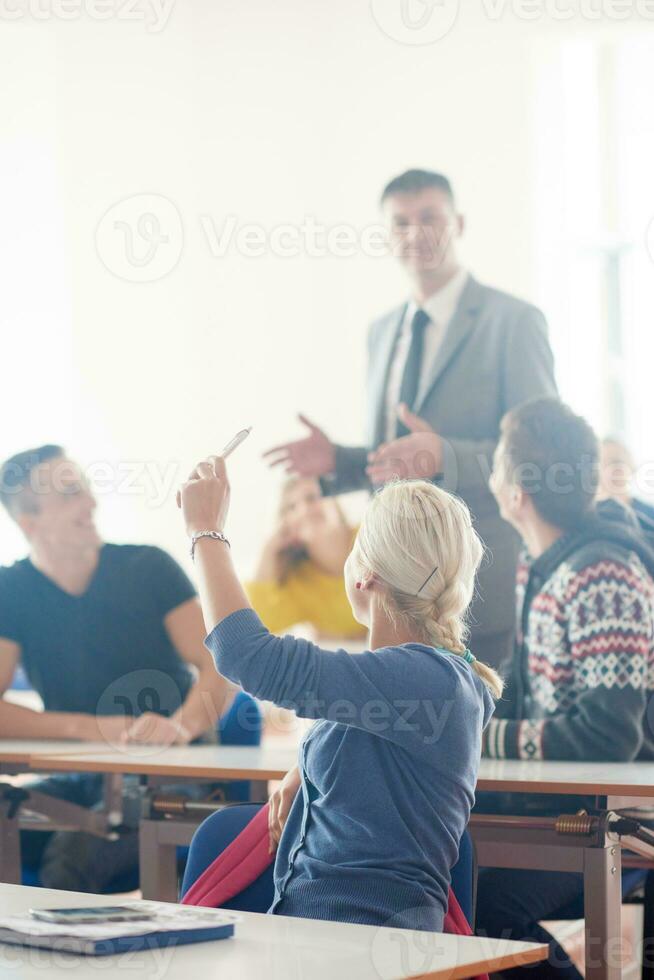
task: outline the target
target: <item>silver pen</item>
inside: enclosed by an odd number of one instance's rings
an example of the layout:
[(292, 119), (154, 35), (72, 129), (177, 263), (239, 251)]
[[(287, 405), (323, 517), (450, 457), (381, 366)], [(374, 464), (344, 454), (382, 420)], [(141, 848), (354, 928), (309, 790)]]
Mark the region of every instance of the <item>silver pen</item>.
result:
[[(239, 431), (226, 445), (220, 454), (223, 459), (225, 459), (238, 448), (249, 435), (253, 428), (250, 426)], [(177, 506), (181, 508), (181, 494), (178, 490), (176, 498)]]
[(220, 455), (224, 460), (248, 437), (252, 430), (252, 426), (241, 430), (233, 437), (223, 449)]

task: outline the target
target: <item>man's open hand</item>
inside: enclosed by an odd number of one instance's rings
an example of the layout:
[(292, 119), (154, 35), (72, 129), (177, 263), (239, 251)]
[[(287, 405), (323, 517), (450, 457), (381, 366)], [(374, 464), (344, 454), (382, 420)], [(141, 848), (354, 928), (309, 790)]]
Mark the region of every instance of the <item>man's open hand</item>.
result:
[(323, 431), (316, 426), (303, 415), (298, 415), (299, 420), (309, 429), (309, 435), (302, 439), (277, 446), (267, 451), (264, 455), (271, 467), (283, 465), (288, 475), (296, 475), (302, 477), (319, 477), (327, 475), (333, 471), (335, 464), (335, 452), (334, 447)]
[(442, 464), (442, 441), (440, 436), (420, 417), (410, 412), (404, 404), (398, 407), (398, 416), (403, 424), (410, 430), (408, 435), (383, 444), (375, 451), (369, 454), (366, 472), (373, 485), (380, 486), (394, 478), (409, 479), (431, 479), (441, 472)]

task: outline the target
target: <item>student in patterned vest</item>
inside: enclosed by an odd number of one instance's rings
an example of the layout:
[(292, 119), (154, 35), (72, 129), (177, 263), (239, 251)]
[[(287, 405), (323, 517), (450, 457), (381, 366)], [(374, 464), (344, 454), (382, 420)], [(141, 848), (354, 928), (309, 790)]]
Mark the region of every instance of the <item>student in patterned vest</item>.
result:
[[(503, 517), (519, 531), (524, 547), (518, 570), (517, 603), (517, 635), (513, 663), (504, 697), (484, 734), (483, 753), (489, 757), (534, 760), (623, 761), (654, 758), (654, 711), (649, 703), (654, 681), (654, 556), (628, 510), (615, 501), (596, 504), (599, 446), (590, 425), (558, 400), (542, 397), (522, 405), (504, 416), (490, 483)], [(579, 973), (538, 922), (583, 916), (583, 883), (581, 875), (556, 872), (489, 869), (480, 873), (477, 922), (478, 933), (551, 943), (550, 963), (528, 969), (530, 980), (552, 975), (553, 964), (560, 980), (579, 979)], [(515, 797), (489, 800), (488, 794), (479, 794), (479, 809), (497, 810), (498, 804), (508, 812), (544, 812), (538, 796), (521, 805)], [(572, 807), (585, 804), (567, 799)]]

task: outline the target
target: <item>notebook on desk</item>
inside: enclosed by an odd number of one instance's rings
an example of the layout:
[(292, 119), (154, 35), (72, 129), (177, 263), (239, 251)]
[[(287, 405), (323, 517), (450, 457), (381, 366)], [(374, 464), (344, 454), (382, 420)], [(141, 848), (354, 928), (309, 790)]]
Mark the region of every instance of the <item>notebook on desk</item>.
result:
[(183, 907), (153, 902), (135, 902), (130, 905), (153, 912), (152, 917), (145, 920), (129, 922), (110, 922), (79, 925), (50, 923), (37, 920), (28, 913), (0, 916), (0, 942), (93, 956), (101, 956), (224, 939), (232, 936), (238, 916), (221, 910), (191, 907)]

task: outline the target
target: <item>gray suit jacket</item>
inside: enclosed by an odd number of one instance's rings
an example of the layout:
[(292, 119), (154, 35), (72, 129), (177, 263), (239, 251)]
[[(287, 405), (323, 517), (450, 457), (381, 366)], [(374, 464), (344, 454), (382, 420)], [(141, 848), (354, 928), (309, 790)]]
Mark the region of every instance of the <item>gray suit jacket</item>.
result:
[[(515, 617), (515, 570), (518, 540), (511, 528), (502, 519), (487, 485), (502, 417), (508, 410), (533, 397), (557, 394), (545, 319), (538, 309), (512, 296), (482, 285), (470, 276), (442, 343), (426, 393), (415, 409), (444, 439), (444, 467), (440, 485), (466, 500), (487, 550), (478, 581), (479, 596), (473, 605), (471, 647), (475, 652), (475, 636), (512, 631)], [(367, 447), (336, 447), (336, 473), (323, 481), (324, 491), (331, 494), (370, 487), (365, 472), (367, 452), (385, 440), (385, 395), (390, 365), (406, 307), (402, 306), (373, 323), (369, 333)]]

